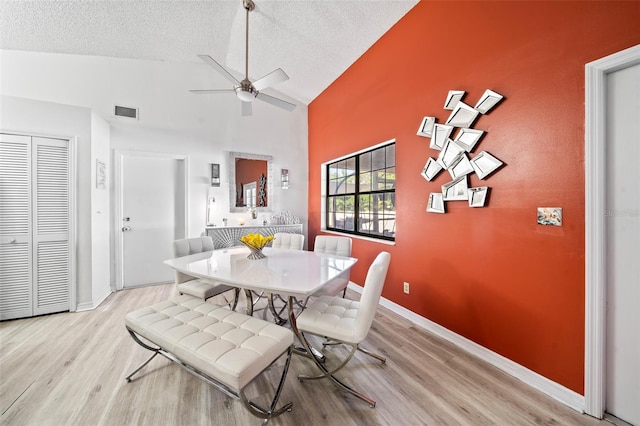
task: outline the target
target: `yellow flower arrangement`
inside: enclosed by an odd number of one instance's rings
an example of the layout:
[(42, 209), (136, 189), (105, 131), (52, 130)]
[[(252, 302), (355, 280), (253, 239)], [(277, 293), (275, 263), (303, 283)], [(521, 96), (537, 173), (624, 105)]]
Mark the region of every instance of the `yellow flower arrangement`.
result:
[(273, 241), (274, 237), (272, 236), (268, 236), (266, 237), (260, 234), (248, 234), (241, 237), (240, 240), (242, 243), (248, 246), (257, 250), (263, 249), (269, 242)]

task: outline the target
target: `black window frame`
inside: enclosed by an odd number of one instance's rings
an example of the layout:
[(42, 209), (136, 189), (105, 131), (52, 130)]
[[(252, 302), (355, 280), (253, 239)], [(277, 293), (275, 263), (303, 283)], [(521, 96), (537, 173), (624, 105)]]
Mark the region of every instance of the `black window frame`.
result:
[[(325, 230), (334, 232), (388, 241), (395, 241), (395, 221), (397, 209), (395, 195), (395, 178), (396, 172), (395, 141), (383, 144), (330, 162), (325, 164), (325, 187), (326, 191), (325, 210)], [(362, 231), (360, 201), (362, 196), (376, 196), (371, 205), (381, 202), (378, 197), (382, 196), (383, 206), (386, 199), (393, 207), (393, 218), (384, 212), (388, 210), (383, 207), (382, 219), (378, 218), (378, 212), (371, 214), (377, 218), (371, 222), (378, 226), (380, 221), (393, 220), (393, 231), (387, 234), (384, 228), (376, 233)], [(380, 150), (385, 153), (384, 168), (373, 169), (373, 161), (370, 163), (372, 167), (368, 170), (372, 176), (383, 169), (385, 177), (385, 189), (362, 189), (366, 184), (361, 185), (360, 178), (363, 173), (367, 173), (366, 165), (361, 167), (360, 158), (370, 153), (373, 157), (373, 153)], [(336, 210), (332, 208), (333, 201), (345, 196), (349, 197), (353, 196), (353, 229), (335, 227), (336, 222), (331, 220), (331, 215), (336, 214)], [(347, 164), (350, 160), (355, 162), (354, 173), (349, 175), (345, 168), (345, 173), (342, 177), (332, 178), (332, 170), (340, 170), (335, 166), (341, 163)], [(335, 187), (345, 184), (344, 192), (332, 194), (331, 184), (341, 180)], [(393, 146), (393, 164), (388, 163), (387, 150), (388, 146)], [(355, 175), (353, 191), (347, 190), (349, 186), (347, 182), (348, 178)], [(387, 178), (390, 169), (393, 169), (393, 183), (391, 187), (386, 187), (390, 184)], [(347, 224), (346, 215), (343, 224)], [(347, 200), (342, 200), (344, 206)], [(334, 226), (330, 226), (333, 222)]]

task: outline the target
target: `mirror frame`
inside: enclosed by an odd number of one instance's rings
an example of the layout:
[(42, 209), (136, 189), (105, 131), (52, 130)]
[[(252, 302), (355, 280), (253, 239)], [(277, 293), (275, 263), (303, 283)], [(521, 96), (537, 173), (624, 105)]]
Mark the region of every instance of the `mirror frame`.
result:
[(274, 188), (273, 181), (274, 176), (273, 171), (273, 157), (269, 155), (262, 155), (239, 152), (231, 151), (228, 154), (229, 187), (229, 206), (230, 212), (246, 212), (248, 207), (236, 207), (236, 159), (261, 160), (267, 161), (267, 192), (268, 202), (267, 207), (256, 207), (256, 212), (271, 212), (272, 210), (273, 197), (274, 193), (273, 188)]

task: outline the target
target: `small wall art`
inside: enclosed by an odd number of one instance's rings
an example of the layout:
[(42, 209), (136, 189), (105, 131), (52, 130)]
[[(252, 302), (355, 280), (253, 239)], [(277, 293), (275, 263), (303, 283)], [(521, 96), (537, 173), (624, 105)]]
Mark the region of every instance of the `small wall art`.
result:
[(426, 137), (430, 137), (432, 136), (432, 132), (435, 122), (435, 117), (424, 117), (422, 122), (421, 123), (417, 133), (418, 136)]
[(96, 188), (99, 189), (106, 189), (106, 165), (103, 161), (96, 159)]
[(426, 211), (431, 212), (445, 214), (445, 208), (442, 193), (430, 193), (427, 206)]
[(562, 226), (562, 208), (556, 207), (537, 207), (537, 223), (541, 225)]

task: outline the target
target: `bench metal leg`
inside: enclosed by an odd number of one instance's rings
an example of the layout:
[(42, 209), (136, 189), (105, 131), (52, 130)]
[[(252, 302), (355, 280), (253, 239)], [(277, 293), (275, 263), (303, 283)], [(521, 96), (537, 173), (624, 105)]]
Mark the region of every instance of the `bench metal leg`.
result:
[(131, 382), (131, 377), (133, 376), (143, 368), (153, 359), (159, 354), (161, 349), (152, 347), (141, 341), (133, 331), (127, 328), (127, 330), (136, 343), (148, 350), (152, 351), (154, 354), (125, 378), (127, 382)]
[(239, 395), (241, 400), (247, 409), (255, 416), (264, 420), (262, 425), (266, 425), (270, 419), (278, 416), (286, 412), (290, 412), (292, 408), (292, 402), (287, 403), (278, 409), (275, 408), (283, 388), (289, 367), (293, 350), (293, 345), (288, 349), (287, 356), (279, 384), (276, 391), (273, 399), (268, 409), (265, 409), (248, 400), (244, 392), (244, 389), (240, 391)]

